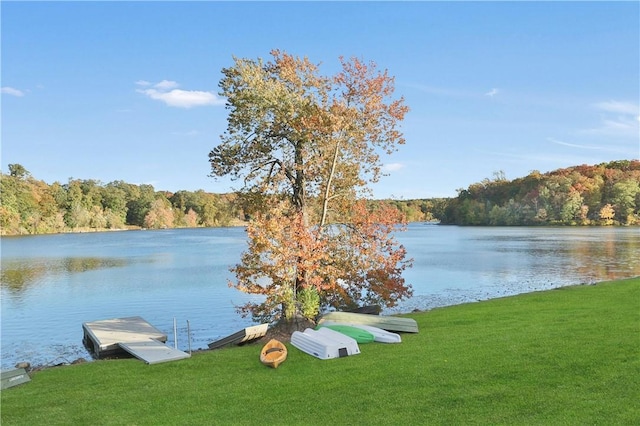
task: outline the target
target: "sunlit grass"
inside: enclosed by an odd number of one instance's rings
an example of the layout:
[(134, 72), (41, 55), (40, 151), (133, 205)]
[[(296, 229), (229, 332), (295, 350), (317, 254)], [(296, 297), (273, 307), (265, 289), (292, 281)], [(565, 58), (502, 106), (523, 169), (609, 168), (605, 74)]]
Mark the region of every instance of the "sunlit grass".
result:
[(419, 322), (420, 334), (403, 334), (403, 344), (362, 344), (360, 355), (322, 362), (289, 345), (289, 359), (275, 371), (259, 363), (259, 344), (195, 354), (190, 359), (150, 366), (134, 359), (104, 361), (49, 369), (34, 374), (31, 382), (2, 392), (2, 425), (75, 424), (112, 425), (203, 424), (392, 424), (637, 424), (640, 420), (640, 356), (640, 278), (588, 286), (578, 286), (432, 310), (408, 315)]

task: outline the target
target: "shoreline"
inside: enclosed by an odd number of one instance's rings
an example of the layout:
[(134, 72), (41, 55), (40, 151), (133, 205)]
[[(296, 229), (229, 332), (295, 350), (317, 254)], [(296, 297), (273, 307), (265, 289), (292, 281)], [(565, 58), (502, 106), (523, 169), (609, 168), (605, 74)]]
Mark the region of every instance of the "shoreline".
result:
[[(491, 300), (506, 298), (538, 292), (543, 292), (557, 290), (565, 288), (585, 286), (594, 286), (606, 283), (613, 283), (640, 278), (640, 275), (636, 276), (626, 277), (597, 281), (560, 285), (556, 285), (544, 288), (537, 288), (522, 292), (496, 294), (495, 296), (483, 298), (482, 299), (469, 296), (463, 299), (459, 298), (452, 303), (439, 304), (439, 303), (433, 304), (435, 300), (443, 301), (438, 296), (418, 296), (419, 299), (428, 300), (431, 304), (426, 307), (414, 304), (412, 309), (406, 311), (400, 307), (388, 309), (382, 309), (381, 315), (398, 315), (425, 314), (432, 310), (474, 303), (478, 303)], [(92, 355), (89, 360), (83, 357), (79, 357), (71, 361), (62, 355), (49, 363), (41, 364), (32, 364), (27, 360), (19, 361), (14, 368), (24, 368), (28, 373), (41, 371), (46, 369), (92, 362), (106, 361), (116, 359), (124, 359), (133, 358), (133, 356), (127, 357), (126, 356), (102, 358), (94, 358)], [(225, 347), (215, 349), (201, 348), (192, 349), (190, 353), (198, 353), (224, 349)], [(260, 343), (261, 339), (257, 339), (258, 341), (247, 343), (250, 344)], [(91, 353), (82, 345), (82, 346), (91, 356)], [(28, 367), (23, 366), (28, 364)]]
[[(6, 234), (0, 230), (0, 237), (22, 237), (52, 235), (79, 234), (93, 233), (137, 231), (161, 231), (172, 230), (195, 229), (210, 229), (229, 228), (246, 227), (249, 222), (237, 220), (228, 225), (211, 227), (204, 226), (192, 227), (174, 227), (158, 229), (153, 229), (145, 228), (133, 225), (123, 228), (114, 229), (108, 228), (84, 228), (73, 230), (69, 230), (62, 232), (40, 233)], [(407, 225), (416, 224), (422, 224), (426, 226), (436, 226), (474, 228), (566, 228), (640, 228), (640, 223), (632, 225), (622, 224), (603, 225), (599, 224), (588, 224), (584, 225), (576, 224), (555, 224), (533, 225), (475, 225), (441, 224), (440, 222), (428, 221), (415, 221), (411, 222), (407, 222)]]

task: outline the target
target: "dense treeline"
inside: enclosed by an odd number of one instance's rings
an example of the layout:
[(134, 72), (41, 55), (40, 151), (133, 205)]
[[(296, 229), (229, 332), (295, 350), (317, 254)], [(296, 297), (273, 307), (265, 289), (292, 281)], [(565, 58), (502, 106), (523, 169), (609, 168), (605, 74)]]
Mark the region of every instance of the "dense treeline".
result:
[(93, 230), (141, 228), (157, 229), (178, 227), (227, 226), (235, 223), (243, 214), (236, 206), (234, 194), (213, 194), (202, 191), (179, 191), (175, 193), (154, 190), (153, 185), (136, 185), (118, 181), (105, 184), (95, 180), (70, 179), (66, 184), (55, 183), (49, 184), (36, 179), (20, 164), (10, 164), (8, 174), (2, 174), (0, 182), (2, 201), (0, 208), (0, 226), (2, 235), (55, 233)]
[(622, 160), (590, 166), (584, 165), (561, 169), (544, 174), (534, 171), (525, 177), (509, 181), (501, 173), (497, 173), (492, 180), (488, 179), (470, 186), (465, 190), (460, 190), (457, 198), (450, 200), (440, 220), (445, 224), (472, 225), (640, 225), (640, 160)]
[[(585, 165), (562, 169), (543, 174), (535, 171), (525, 177), (509, 181), (501, 173), (461, 190), (456, 198), (404, 200), (385, 200), (405, 214), (409, 222), (438, 221), (444, 224), (473, 225), (640, 225), (640, 160), (623, 160), (591, 166)], [(180, 227), (208, 227), (238, 225), (244, 222), (246, 213), (235, 194), (214, 194), (201, 191), (180, 191), (173, 193), (155, 190), (152, 185), (138, 185), (117, 181), (105, 184), (95, 180), (70, 179), (66, 184), (55, 183), (49, 184), (35, 178), (20, 164), (10, 164), (8, 174), (1, 174), (0, 232), (5, 235), (53, 233), (95, 230), (141, 228), (157, 229)]]
[(439, 222), (444, 215), (451, 198), (434, 198), (432, 199), (391, 200), (385, 200), (384, 202), (388, 203), (396, 208), (405, 215), (408, 222)]
[[(1, 203), (0, 208), (0, 231), (2, 235), (35, 234), (140, 228), (157, 229), (184, 227), (206, 227), (229, 226), (243, 224), (249, 213), (235, 194), (211, 194), (201, 190), (193, 192), (181, 190), (176, 192), (156, 191), (152, 185), (145, 184), (139, 185), (116, 181), (105, 184), (95, 180), (70, 179), (66, 184), (55, 183), (49, 184), (35, 178), (20, 164), (9, 164), (9, 174), (2, 174), (0, 182)], [(389, 201), (407, 216), (409, 221), (425, 221), (436, 220), (444, 211), (447, 199), (431, 200), (413, 200)]]

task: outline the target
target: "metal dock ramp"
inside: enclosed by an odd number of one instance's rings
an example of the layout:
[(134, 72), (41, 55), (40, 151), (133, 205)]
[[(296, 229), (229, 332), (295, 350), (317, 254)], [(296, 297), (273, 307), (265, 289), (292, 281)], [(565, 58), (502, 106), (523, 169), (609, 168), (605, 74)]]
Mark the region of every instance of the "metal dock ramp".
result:
[(97, 358), (120, 355), (124, 351), (150, 364), (176, 360), (191, 357), (186, 353), (163, 344), (167, 341), (167, 335), (162, 332), (140, 317), (117, 318), (83, 323), (82, 326), (84, 335), (83, 340), (85, 346), (92, 350)]
[(149, 339), (151, 340), (137, 342), (119, 343), (119, 346), (137, 358), (149, 364), (153, 364), (189, 358), (189, 354), (177, 349), (170, 347), (160, 341)]

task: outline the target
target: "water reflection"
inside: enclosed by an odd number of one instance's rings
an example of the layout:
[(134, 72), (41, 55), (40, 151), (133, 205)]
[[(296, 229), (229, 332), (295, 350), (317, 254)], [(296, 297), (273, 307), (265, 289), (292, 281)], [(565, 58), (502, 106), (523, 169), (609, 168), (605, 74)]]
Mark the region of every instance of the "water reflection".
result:
[(414, 267), (405, 273), (405, 278), (414, 286), (414, 297), (410, 300), (403, 302), (388, 313), (397, 313), (470, 302), (534, 291), (546, 290), (574, 284), (589, 283), (640, 276), (640, 228), (493, 228), (419, 227), (413, 226), (407, 236), (399, 237), (415, 260)]
[[(563, 264), (564, 274), (583, 278), (581, 282), (588, 282), (608, 280), (640, 275), (640, 242), (636, 239), (606, 239), (602, 240), (582, 239), (577, 239), (565, 241), (561, 244), (556, 240), (551, 239), (545, 240), (524, 238), (507, 239), (503, 237), (496, 240), (501, 242), (494, 250), (507, 256), (517, 253), (525, 257), (549, 261), (548, 265), (554, 265), (561, 259), (566, 259)], [(526, 244), (514, 244), (514, 242), (524, 243)]]
[(19, 293), (24, 291), (31, 286), (38, 283), (45, 283), (56, 275), (81, 273), (89, 271), (110, 268), (124, 267), (131, 263), (131, 260), (122, 258), (82, 257), (67, 257), (63, 258), (50, 258), (30, 259), (27, 263), (23, 260), (2, 260), (2, 270), (0, 276), (0, 285), (14, 293)]
[(623, 278), (626, 277), (640, 275), (640, 257), (638, 254), (640, 250), (640, 243), (636, 240), (631, 239), (618, 241), (612, 239), (598, 242), (577, 241), (572, 248), (577, 258), (581, 260), (576, 266), (576, 269), (579, 274), (592, 274), (594, 280), (603, 280)]

